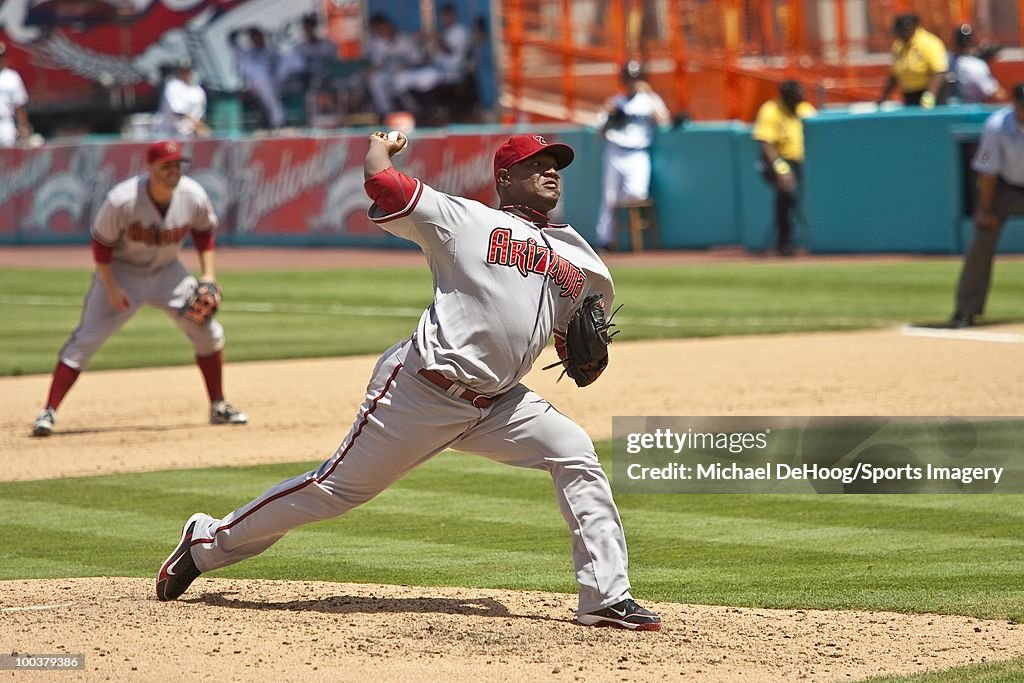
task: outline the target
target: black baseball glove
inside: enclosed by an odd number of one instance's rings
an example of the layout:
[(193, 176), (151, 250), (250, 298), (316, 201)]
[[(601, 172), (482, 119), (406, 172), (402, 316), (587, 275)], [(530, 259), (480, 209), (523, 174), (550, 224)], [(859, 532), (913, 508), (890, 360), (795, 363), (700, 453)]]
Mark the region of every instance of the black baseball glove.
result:
[(628, 121), (628, 117), (621, 107), (617, 107), (608, 114), (607, 125), (609, 128), (616, 129), (624, 127)]
[(191, 293), (179, 311), (179, 315), (197, 325), (206, 325), (216, 313), (222, 300), (220, 289), (216, 282), (208, 281), (200, 281), (197, 286)]
[(596, 380), (607, 366), (609, 360), (608, 347), (617, 331), (609, 334), (609, 329), (614, 326), (611, 322), (614, 313), (606, 319), (604, 300), (602, 294), (594, 294), (585, 298), (581, 305), (577, 308), (569, 322), (565, 333), (564, 346), (556, 343), (556, 347), (562, 360), (545, 368), (563, 366), (563, 375), (567, 374), (574, 380), (578, 387), (588, 386)]

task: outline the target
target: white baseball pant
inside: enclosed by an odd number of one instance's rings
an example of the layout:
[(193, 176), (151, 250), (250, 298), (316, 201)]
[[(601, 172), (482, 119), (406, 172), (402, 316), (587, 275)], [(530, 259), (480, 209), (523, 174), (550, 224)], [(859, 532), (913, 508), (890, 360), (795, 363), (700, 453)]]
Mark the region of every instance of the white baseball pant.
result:
[(614, 216), (615, 207), (622, 202), (647, 199), (649, 195), (651, 175), (651, 161), (648, 149), (635, 149), (627, 148), (608, 142), (605, 146), (602, 163), (603, 173), (603, 187), (598, 221), (596, 231), (598, 242), (601, 246), (609, 246), (613, 238)]
[(260, 554), (296, 526), (336, 517), (372, 499), (411, 470), (451, 446), (514, 466), (546, 470), (552, 477), (559, 506), (572, 535), (572, 552), (579, 589), (579, 614), (591, 612), (630, 597), (627, 573), (627, 553), (621, 521), (592, 443), (585, 431), (524, 385), (517, 385), (488, 408), (478, 408), (460, 398), (452, 397), (417, 374), (419, 359), (409, 340), (391, 347), (378, 361), (356, 420), (334, 455), (315, 470), (284, 481), (223, 518), (203, 520), (195, 527), (191, 549), (196, 565), (203, 573)]
[(119, 286), (126, 291), (132, 303), (130, 308), (120, 311), (111, 307), (103, 284), (95, 273), (85, 297), (80, 322), (58, 354), (59, 360), (71, 368), (85, 370), (93, 356), (106, 340), (134, 316), (142, 305), (147, 304), (164, 310), (189, 340), (196, 356), (207, 356), (223, 348), (225, 343), (224, 328), (215, 318), (205, 325), (199, 326), (181, 317), (178, 312), (191, 292), (197, 285), (197, 281), (180, 261), (175, 261), (155, 272), (144, 272), (114, 264), (113, 275)]

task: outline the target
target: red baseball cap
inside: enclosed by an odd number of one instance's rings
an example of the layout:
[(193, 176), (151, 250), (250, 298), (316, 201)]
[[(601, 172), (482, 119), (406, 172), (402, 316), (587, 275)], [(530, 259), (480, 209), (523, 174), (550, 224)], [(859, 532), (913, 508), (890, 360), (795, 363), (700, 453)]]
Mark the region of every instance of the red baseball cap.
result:
[(542, 152), (549, 152), (556, 158), (556, 169), (560, 170), (571, 164), (574, 158), (574, 152), (572, 148), (562, 143), (548, 143), (542, 135), (513, 135), (499, 147), (495, 154), (494, 161), (494, 174), (496, 179), (499, 170), (508, 168), (530, 157)]
[(149, 146), (146, 152), (146, 163), (149, 165), (162, 163), (172, 161), (187, 161), (183, 154), (182, 146), (178, 142), (172, 141), (158, 141)]

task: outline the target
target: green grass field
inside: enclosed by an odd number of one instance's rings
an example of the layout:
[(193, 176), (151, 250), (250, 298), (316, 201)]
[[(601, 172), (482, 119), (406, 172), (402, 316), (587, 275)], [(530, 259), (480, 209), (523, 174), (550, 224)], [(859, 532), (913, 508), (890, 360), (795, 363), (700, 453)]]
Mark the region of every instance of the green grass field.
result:
[(861, 683), (1019, 683), (1024, 677), (1024, 658), (1017, 658), (1003, 662), (979, 664), (912, 676), (889, 676), (873, 677)]
[[(860, 609), (947, 613), (1019, 621), (1024, 615), (1024, 584), (1020, 583), (1024, 512), (1015, 496), (617, 495), (630, 542), (631, 576), (638, 595), (647, 600), (787, 608)], [(366, 506), (338, 519), (296, 530), (268, 552), (213, 576), (575, 591), (568, 538), (545, 475), (448, 452), (419, 469)], [(722, 265), (616, 269), (622, 340), (867, 328), (946, 319), (959, 264), (951, 260), (905, 264), (813, 265)], [(316, 465), (302, 464), (147, 473), (0, 484), (0, 547), (5, 548), (0, 579), (94, 576), (152, 576), (193, 510), (222, 515), (284, 478)], [(274, 273), (223, 273), (227, 302), (222, 312), (232, 361), (376, 353), (411, 331), (431, 292), (426, 269)], [(84, 271), (0, 270), (0, 316), (5, 322), (0, 342), (0, 376), (50, 372), (58, 349), (77, 322), (90, 273)], [(95, 369), (192, 363), (190, 349), (161, 313), (147, 309), (111, 340), (92, 363)], [(1024, 262), (999, 264), (988, 318), (1024, 321)], [(876, 682), (1016, 681), (1024, 679), (1024, 659), (913, 677), (872, 679)], [(599, 444), (606, 461), (610, 444)]]
[[(621, 495), (617, 497), (629, 536), (633, 581), (639, 594), (650, 600), (783, 608), (856, 609), (932, 612), (1018, 620), (1024, 617), (1024, 587), (1019, 580), (1024, 510), (1014, 496)], [(545, 474), (502, 466), (478, 457), (448, 452), (417, 470), (369, 504), (335, 520), (299, 529), (262, 556), (216, 573), (221, 576), (532, 589), (575, 592), (567, 535)], [(221, 516), (281, 480), (314, 467), (315, 463), (74, 478), (0, 484), (0, 545), (6, 549), (0, 579), (100, 575), (150, 576), (170, 550), (186, 517), (197, 509)]]
[[(616, 268), (617, 302), (626, 304), (618, 318), (624, 340), (871, 328), (908, 322), (943, 321), (951, 314), (953, 292), (960, 265), (951, 260), (893, 264), (747, 264), (664, 267), (628, 267)], [(229, 272), (221, 276), (227, 298), (220, 316), (228, 334), (228, 360), (233, 361), (377, 353), (411, 331), (431, 295), (430, 276), (425, 268), (385, 270), (357, 269), (331, 271), (255, 273)], [(0, 319), (5, 321), (0, 343), (0, 375), (47, 373), (52, 369), (57, 351), (77, 323), (90, 271), (10, 269), (0, 272)], [(146, 308), (104, 346), (92, 363), (93, 370), (192, 363), (190, 348), (161, 312)], [(999, 263), (988, 313), (989, 319), (1024, 320), (1024, 262)]]
[[(1019, 580), (1024, 512), (1014, 496), (963, 496), (623, 495), (617, 497), (630, 543), (631, 577), (638, 595), (647, 600), (762, 607), (932, 612), (1021, 621), (1024, 587)], [(502, 588), (575, 592), (568, 537), (544, 473), (510, 468), (461, 453), (442, 454), (366, 505), (340, 518), (295, 530), (264, 554), (211, 576)], [(105, 576), (151, 577), (176, 540), (185, 517), (198, 509), (220, 516), (283, 479), (314, 467), (316, 463), (131, 474), (0, 484), (0, 544), (5, 550), (0, 579)], [(962, 668), (921, 677), (877, 679), (877, 683), (942, 683), (1019, 681), (1024, 674), (1024, 659)], [(600, 446), (607, 462), (608, 443)]]

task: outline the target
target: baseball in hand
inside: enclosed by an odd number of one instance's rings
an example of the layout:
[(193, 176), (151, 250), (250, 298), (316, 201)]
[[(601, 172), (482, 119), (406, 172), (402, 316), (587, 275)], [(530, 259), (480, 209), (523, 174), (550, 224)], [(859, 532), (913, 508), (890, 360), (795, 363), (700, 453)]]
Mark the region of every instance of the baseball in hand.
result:
[(406, 136), (399, 131), (395, 130), (391, 130), (387, 135), (387, 140), (390, 142), (400, 142), (401, 146), (392, 156), (396, 156), (404, 152), (408, 144)]

